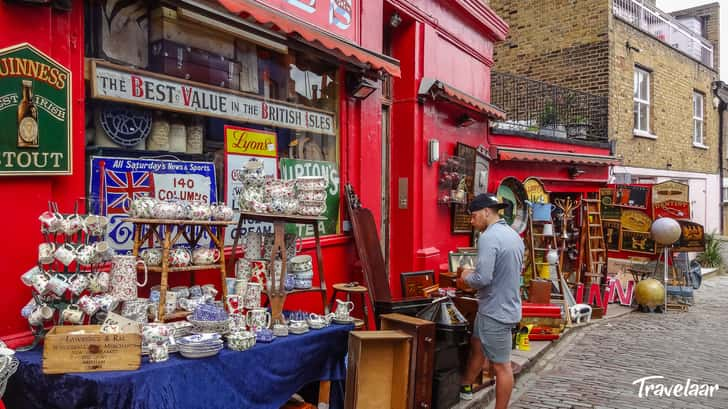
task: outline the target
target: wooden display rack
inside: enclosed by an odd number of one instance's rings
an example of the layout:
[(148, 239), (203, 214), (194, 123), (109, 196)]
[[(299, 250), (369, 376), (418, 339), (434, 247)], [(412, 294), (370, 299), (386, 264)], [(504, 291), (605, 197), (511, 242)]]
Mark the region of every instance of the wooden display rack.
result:
[[(138, 256), (141, 245), (148, 240), (160, 242), (162, 246), (162, 267), (148, 267), (149, 272), (161, 272), (160, 296), (157, 320), (164, 322), (186, 317), (190, 312), (179, 312), (171, 314), (165, 314), (166, 295), (168, 283), (168, 272), (193, 271), (192, 280), (194, 284), (194, 271), (203, 270), (219, 269), (221, 274), (221, 287), (223, 301), (227, 299), (226, 273), (226, 267), (224, 251), (224, 231), (226, 226), (235, 223), (231, 221), (206, 221), (153, 219), (129, 218), (125, 220), (134, 224), (134, 243), (132, 251), (133, 256)], [(169, 267), (169, 255), (171, 247), (183, 236), (193, 250), (205, 232), (209, 235), (216, 247), (220, 252), (220, 258), (217, 264), (205, 265), (195, 265), (184, 267)], [(143, 226), (148, 226), (147, 231), (142, 234)], [(173, 234), (173, 227), (177, 227), (177, 231)]]
[[(320, 231), (318, 222), (327, 220), (322, 216), (278, 215), (240, 211), (241, 216), (237, 225), (237, 232), (242, 231), (242, 224), (244, 219), (273, 223), (275, 237), (271, 257), (271, 261), (268, 265), (268, 277), (273, 280), (275, 265), (274, 261), (279, 254), (282, 262), (280, 278), (277, 282), (271, 281), (270, 291), (266, 291), (271, 307), (271, 321), (282, 320), (282, 312), (287, 295), (310, 292), (319, 292), (321, 295), (323, 308), (326, 314), (329, 313), (324, 272), (322, 251), (320, 243)], [(303, 224), (312, 225), (314, 230), (319, 285), (308, 289), (295, 289), (287, 292), (284, 288), (287, 269), (287, 262), (285, 240), (285, 223)], [(233, 272), (237, 256), (236, 250), (240, 239), (240, 235), (236, 235), (232, 248), (231, 263), (231, 269)]]

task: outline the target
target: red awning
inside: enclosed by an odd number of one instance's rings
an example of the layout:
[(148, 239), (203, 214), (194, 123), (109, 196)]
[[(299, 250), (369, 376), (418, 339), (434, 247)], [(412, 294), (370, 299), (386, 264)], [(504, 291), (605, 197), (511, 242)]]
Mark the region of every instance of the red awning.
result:
[(498, 159), (503, 160), (542, 162), (590, 165), (599, 165), (603, 166), (618, 165), (622, 163), (621, 159), (615, 156), (561, 152), (549, 152), (527, 149), (497, 147)]
[(265, 5), (252, 0), (217, 0), (231, 13), (252, 17), (257, 23), (264, 25), (271, 24), (279, 31), (289, 35), (298, 35), (305, 40), (312, 43), (317, 43), (329, 50), (335, 51), (346, 57), (352, 58), (363, 64), (367, 64), (376, 70), (383, 70), (395, 77), (401, 77), (399, 61), (391, 57), (379, 54), (359, 46), (346, 40), (332, 35), (311, 24), (291, 16), (285, 15)]
[(418, 95), (425, 97), (430, 97), (434, 100), (438, 98), (441, 98), (453, 103), (463, 106), (469, 109), (483, 114), (492, 119), (498, 119), (502, 120), (506, 119), (506, 113), (497, 107), (459, 90), (439, 80), (427, 78), (423, 78), (419, 88)]

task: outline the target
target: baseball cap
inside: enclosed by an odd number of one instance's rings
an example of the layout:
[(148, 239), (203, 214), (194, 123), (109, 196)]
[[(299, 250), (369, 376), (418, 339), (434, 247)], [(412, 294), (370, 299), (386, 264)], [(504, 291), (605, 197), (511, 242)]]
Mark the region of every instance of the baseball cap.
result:
[(487, 207), (488, 208), (504, 209), (504, 208), (508, 207), (508, 203), (503, 203), (497, 196), (491, 193), (482, 193), (475, 197), (469, 204), (468, 209), (471, 213), (482, 209)]

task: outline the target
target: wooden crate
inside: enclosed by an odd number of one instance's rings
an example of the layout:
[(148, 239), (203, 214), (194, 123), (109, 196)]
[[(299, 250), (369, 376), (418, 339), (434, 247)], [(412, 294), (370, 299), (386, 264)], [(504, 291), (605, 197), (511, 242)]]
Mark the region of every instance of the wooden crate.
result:
[(410, 359), (409, 392), (408, 408), (426, 408), (431, 407), (435, 344), (435, 322), (400, 314), (394, 313), (380, 316), (382, 330), (399, 330), (413, 337), (412, 341)]
[[(51, 329), (45, 337), (43, 355), (43, 374), (54, 374), (74, 372), (89, 372), (119, 370), (135, 370), (139, 368), (141, 361), (141, 335), (132, 333), (114, 334), (101, 334), (99, 325), (86, 325), (82, 326), (57, 326)], [(85, 331), (85, 334), (69, 334), (81, 330)]]
[(350, 333), (347, 375), (345, 398), (345, 409), (406, 409), (408, 398), (408, 384), (410, 361), (410, 345), (412, 337), (400, 331), (358, 331)]
[(222, 32), (214, 31), (193, 22), (179, 18), (177, 10), (166, 7), (160, 7), (153, 10), (150, 14), (150, 22), (149, 39), (150, 43), (162, 40), (167, 40), (186, 45), (187, 46), (212, 52), (231, 60), (235, 58), (235, 42), (233, 37)]

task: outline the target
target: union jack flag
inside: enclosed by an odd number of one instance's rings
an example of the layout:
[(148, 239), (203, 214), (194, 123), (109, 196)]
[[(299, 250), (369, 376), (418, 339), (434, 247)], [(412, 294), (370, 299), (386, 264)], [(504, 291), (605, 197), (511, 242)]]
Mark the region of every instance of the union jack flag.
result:
[(132, 200), (145, 196), (154, 196), (154, 180), (151, 172), (145, 171), (122, 171), (118, 172), (106, 169), (104, 178), (106, 211), (107, 214), (124, 214), (128, 212)]

